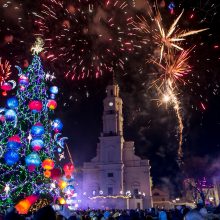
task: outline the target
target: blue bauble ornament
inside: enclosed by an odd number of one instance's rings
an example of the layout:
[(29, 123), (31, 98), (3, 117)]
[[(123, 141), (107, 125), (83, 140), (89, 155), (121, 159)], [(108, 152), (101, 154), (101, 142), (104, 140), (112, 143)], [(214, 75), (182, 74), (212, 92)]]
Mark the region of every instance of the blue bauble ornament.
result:
[(54, 95), (58, 94), (58, 87), (56, 86), (52, 86), (52, 88), (51, 86), (49, 90), (51, 94), (56, 94)]
[(42, 139), (38, 138), (34, 139), (31, 141), (31, 146), (34, 151), (38, 151), (41, 150), (44, 145), (44, 143)]
[(6, 152), (4, 156), (5, 161), (8, 166), (11, 166), (18, 162), (19, 158), (19, 154), (16, 152), (12, 150), (10, 150)]
[(23, 75), (22, 74), (19, 78), (19, 83), (20, 85), (25, 87), (29, 85), (29, 80), (27, 76)]
[(12, 97), (8, 99), (7, 98), (7, 103), (6, 104), (8, 108), (14, 109), (18, 107), (18, 99), (16, 97)]
[(42, 136), (44, 133), (45, 132), (44, 129), (43, 125), (40, 123), (36, 123), (36, 124), (32, 126), (31, 131), (31, 135), (35, 137), (38, 136)]
[(26, 155), (25, 162), (27, 166), (33, 166), (38, 167), (41, 163), (41, 162), (40, 158), (38, 154), (34, 152), (32, 152), (32, 153), (27, 156)]
[(21, 145), (20, 143), (12, 141), (8, 141), (7, 144), (8, 151), (9, 150), (18, 151), (20, 149)]
[(5, 117), (7, 121), (14, 121), (16, 119), (17, 115), (15, 111), (11, 109), (7, 110), (5, 113)]
[(60, 119), (55, 119), (52, 123), (52, 129), (56, 132), (60, 132), (62, 130), (63, 126), (63, 125)]

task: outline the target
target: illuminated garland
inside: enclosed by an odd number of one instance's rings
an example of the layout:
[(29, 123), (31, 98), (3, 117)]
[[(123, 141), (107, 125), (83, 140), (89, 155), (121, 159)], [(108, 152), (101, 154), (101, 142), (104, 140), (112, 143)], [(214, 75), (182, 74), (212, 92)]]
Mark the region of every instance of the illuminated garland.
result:
[[(59, 138), (63, 126), (60, 120), (49, 120), (56, 106), (55, 96), (58, 91), (57, 87), (51, 87), (50, 92), (50, 98), (48, 95), (48, 91), (45, 83), (46, 79), (44, 71), (39, 57), (35, 55), (30, 66), (23, 72), (18, 66), (19, 73), (19, 86), (15, 97), (7, 102), (7, 108), (0, 108), (0, 207), (7, 207), (15, 204), (19, 201), (27, 196), (34, 194), (41, 195), (49, 195), (52, 199), (60, 197), (60, 191), (57, 186), (57, 182), (49, 178), (53, 168), (53, 162), (59, 154), (63, 155), (64, 141), (65, 138)], [(39, 135), (33, 135), (33, 133), (38, 131), (33, 129), (43, 128), (43, 134)], [(43, 161), (49, 158), (46, 163), (50, 163), (43, 166)], [(51, 189), (51, 183), (55, 183), (56, 187)], [(55, 163), (55, 168), (59, 167)], [(35, 142), (38, 143), (33, 147)], [(31, 109), (33, 105), (35, 109)], [(18, 102), (16, 106), (16, 99)], [(15, 145), (16, 149), (13, 148)]]
[(123, 199), (127, 199), (131, 198), (131, 196), (117, 195), (113, 196), (109, 195), (110, 196), (101, 196), (87, 197), (91, 200), (100, 199), (109, 199), (107, 198), (116, 199), (120, 198)]

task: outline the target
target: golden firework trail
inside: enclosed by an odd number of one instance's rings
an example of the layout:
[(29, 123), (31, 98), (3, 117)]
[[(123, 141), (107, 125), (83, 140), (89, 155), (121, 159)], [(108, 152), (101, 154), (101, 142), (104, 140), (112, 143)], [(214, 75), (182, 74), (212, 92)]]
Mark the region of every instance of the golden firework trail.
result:
[(186, 37), (197, 34), (206, 30), (208, 30), (208, 28), (201, 29), (188, 31), (177, 28), (178, 24), (179, 21), (183, 14), (184, 10), (180, 13), (180, 15), (176, 18), (167, 31), (162, 22), (162, 18), (160, 13), (158, 9), (156, 13), (157, 14), (151, 21), (153, 20), (156, 24), (156, 28), (152, 28), (148, 21), (145, 17), (141, 16), (137, 16), (137, 21), (133, 21), (132, 25), (133, 25), (135, 29), (141, 33), (152, 35), (154, 42), (160, 49), (160, 53), (159, 62), (161, 62), (164, 57), (167, 53), (169, 54), (171, 49), (173, 49), (182, 51), (185, 49), (181, 46), (181, 42), (186, 40), (185, 36)]
[(178, 157), (180, 161), (183, 156), (182, 146), (183, 140), (183, 131), (184, 127), (183, 122), (183, 118), (182, 116), (180, 102), (178, 98), (176, 93), (175, 92), (175, 87), (174, 82), (170, 79), (169, 79), (165, 82), (166, 86), (163, 97), (163, 102), (168, 103), (168, 102), (171, 104), (175, 111), (176, 117), (177, 115), (178, 123), (179, 143), (178, 146)]
[(179, 136), (178, 153), (178, 157), (180, 161), (183, 156), (182, 148), (183, 136), (183, 131), (184, 127), (183, 123), (183, 119), (181, 111), (181, 103), (179, 99), (178, 100), (178, 95), (179, 85), (185, 84), (184, 76), (188, 74), (191, 70), (191, 68), (189, 64), (188, 63), (189, 55), (193, 48), (190, 49), (181, 51), (179, 55), (174, 54), (170, 54), (166, 56), (166, 59), (163, 59), (164, 63), (157, 62), (154, 60), (150, 61), (160, 68), (161, 69), (161, 73), (160, 77), (153, 82), (153, 86), (157, 88), (162, 95), (162, 102), (168, 104), (168, 103), (172, 106), (175, 111), (176, 116), (178, 120), (178, 132)]
[(204, 31), (208, 29), (208, 28), (201, 29), (197, 30), (185, 30), (180, 28), (178, 24), (183, 15), (184, 9), (171, 24), (168, 29), (164, 26), (163, 20), (158, 7), (157, 0), (156, 0), (155, 9), (148, 3), (146, 12), (149, 16), (138, 16), (132, 21), (133, 29), (138, 32), (137, 36), (141, 39), (140, 42), (144, 45), (155, 45), (154, 53), (151, 58), (147, 60), (148, 63), (152, 63), (158, 68), (159, 74), (156, 74), (156, 79), (152, 82), (150, 87), (154, 87), (159, 91), (158, 94), (162, 94), (163, 98), (160, 104), (163, 102), (172, 106), (175, 111), (176, 116), (178, 120), (179, 145), (178, 150), (178, 155), (180, 162), (183, 155), (182, 148), (183, 136), (183, 127), (184, 129), (183, 120), (181, 106), (181, 102), (179, 98), (179, 94), (181, 90), (181, 86), (186, 84), (185, 76), (191, 71), (191, 67), (188, 63), (190, 53), (193, 48), (185, 50), (183, 46), (183, 41), (186, 41), (187, 37), (197, 34)]

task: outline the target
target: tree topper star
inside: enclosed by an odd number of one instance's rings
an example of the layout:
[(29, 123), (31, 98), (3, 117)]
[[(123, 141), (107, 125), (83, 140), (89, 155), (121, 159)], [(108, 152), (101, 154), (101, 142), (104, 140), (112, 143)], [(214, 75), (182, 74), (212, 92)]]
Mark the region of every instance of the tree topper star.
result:
[(32, 53), (35, 55), (37, 55), (44, 50), (43, 45), (44, 47), (44, 42), (42, 38), (38, 37), (37, 39), (36, 37), (36, 40), (34, 44), (31, 48)]

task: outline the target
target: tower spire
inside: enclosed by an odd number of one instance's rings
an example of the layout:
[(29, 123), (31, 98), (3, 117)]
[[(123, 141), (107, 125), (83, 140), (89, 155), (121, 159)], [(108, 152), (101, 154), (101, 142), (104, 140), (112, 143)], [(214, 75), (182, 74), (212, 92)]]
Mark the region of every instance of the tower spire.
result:
[(112, 76), (112, 85), (117, 85), (115, 72), (113, 69)]

